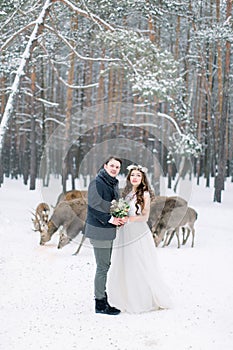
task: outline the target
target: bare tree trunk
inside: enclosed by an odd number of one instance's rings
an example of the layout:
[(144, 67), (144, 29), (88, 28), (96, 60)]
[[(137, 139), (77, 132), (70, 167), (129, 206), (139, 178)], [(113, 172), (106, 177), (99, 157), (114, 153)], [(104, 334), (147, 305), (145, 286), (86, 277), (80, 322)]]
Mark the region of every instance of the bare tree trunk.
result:
[(172, 165), (171, 161), (168, 165), (168, 188), (172, 188), (172, 172), (173, 174)]
[[(116, 114), (116, 119), (117, 123), (121, 122), (120, 121), (121, 115), (121, 110), (123, 93), (124, 75), (122, 68), (119, 68), (117, 72), (116, 87), (116, 94), (117, 104), (116, 109), (117, 107)], [(120, 125), (121, 124), (117, 124), (117, 134), (119, 134), (120, 130)]]
[[(199, 97), (198, 116), (198, 123), (197, 138), (199, 143), (201, 142), (202, 126), (202, 114), (203, 104), (204, 80), (204, 74), (202, 74), (202, 76), (200, 79), (200, 86), (198, 90), (199, 90)], [(199, 184), (200, 178), (202, 171), (200, 160), (200, 156), (199, 155), (197, 162), (198, 166), (197, 167), (197, 184)]]
[[(100, 130), (97, 126), (100, 121), (101, 123), (99, 124), (104, 124), (105, 120), (105, 107), (104, 103), (105, 91), (104, 77), (102, 76), (100, 72), (104, 71), (105, 67), (105, 65), (103, 61), (100, 62), (99, 71), (99, 82), (97, 92), (97, 104), (96, 117), (95, 115), (96, 124), (95, 122), (92, 129), (93, 131), (93, 144), (97, 144), (96, 143), (98, 139), (98, 132), (100, 132)], [(92, 170), (91, 173), (94, 174), (96, 173), (97, 165), (95, 159), (93, 159), (93, 161), (91, 165)], [(102, 51), (102, 55), (104, 58), (105, 54), (105, 48), (103, 48)], [(104, 149), (103, 152), (104, 154)]]
[[(185, 53), (184, 70), (184, 76), (186, 91), (189, 92), (190, 87), (189, 84), (189, 78), (190, 64), (188, 59), (187, 58), (190, 52), (190, 36), (191, 26), (189, 25), (187, 30), (186, 47)], [(188, 99), (189, 93), (188, 93), (187, 93), (185, 98), (185, 102), (189, 104)], [(189, 9), (191, 12), (191, 1), (189, 4)], [(192, 87), (192, 82), (191, 85)]]
[(23, 134), (21, 137), (20, 143), (21, 151), (22, 164), (23, 176), (23, 181), (25, 185), (27, 185), (30, 174), (29, 169), (29, 161), (30, 157), (28, 143), (28, 138), (26, 134)]
[(1, 96), (0, 111), (1, 115), (3, 115), (5, 106), (6, 98), (5, 90), (6, 88), (5, 82), (6, 84), (6, 79), (3, 73), (2, 72), (2, 77), (0, 78), (0, 82), (1, 92), (2, 90)]
[[(68, 177), (69, 172), (72, 168), (73, 164), (72, 163), (72, 158), (71, 161), (69, 155), (70, 149), (68, 148), (71, 134), (72, 113), (73, 99), (73, 89), (70, 87), (67, 88), (66, 107), (67, 105), (66, 112), (66, 118), (65, 122), (66, 126), (65, 125), (66, 130), (65, 135), (65, 142), (64, 147), (65, 145), (64, 155), (66, 151), (67, 153), (65, 158), (63, 161), (62, 184), (64, 193), (66, 190), (66, 181)], [(72, 86), (74, 82), (74, 76), (75, 58), (75, 54), (71, 51), (70, 58), (70, 66), (68, 74), (68, 82), (69, 86)], [(71, 25), (71, 26), (74, 30), (78, 30), (78, 26), (77, 17), (76, 18), (72, 18)], [(73, 171), (71, 171), (71, 174), (73, 174)], [(72, 181), (72, 184), (74, 184), (74, 181)], [(74, 21), (74, 26), (73, 24)]]
[[(3, 74), (0, 80), (1, 84), (0, 82), (1, 92), (2, 90), (1, 96), (0, 113), (0, 115), (3, 115), (5, 106), (5, 102), (6, 98), (5, 89), (6, 86), (5, 85), (6, 79), (4, 75), (5, 74)], [(3, 181), (3, 164), (2, 159), (0, 162), (0, 188)], [(1, 156), (0, 158), (1, 159)]]
[(112, 119), (113, 111), (114, 93), (114, 75), (115, 73), (112, 67), (111, 67), (109, 71), (108, 80), (108, 113), (109, 121), (113, 120)]
[(30, 190), (34, 190), (36, 187), (36, 124), (35, 103), (35, 87), (36, 77), (35, 66), (32, 67), (31, 80), (31, 89), (32, 93), (31, 104), (31, 121), (30, 142), (31, 153), (30, 157)]
[(185, 162), (185, 156), (182, 156), (181, 159), (179, 167), (178, 177), (174, 186), (174, 192), (176, 192), (179, 181), (182, 176), (183, 170), (184, 170)]
[[(226, 44), (225, 62), (224, 83), (222, 111), (220, 125), (220, 134), (218, 152), (218, 173), (215, 179), (215, 186), (214, 201), (221, 202), (221, 194), (224, 189), (225, 174), (226, 168), (226, 139), (227, 121), (229, 109), (229, 91), (230, 83), (229, 85), (230, 75), (230, 55), (231, 45), (229, 41), (227, 41)], [(226, 19), (230, 18), (232, 9), (232, 0), (227, 0), (227, 10)]]
[[(150, 39), (154, 44), (155, 40), (155, 32), (153, 19), (150, 13), (149, 15), (148, 21), (149, 37)], [(148, 3), (150, 2), (147, 0), (147, 4)]]
[[(42, 146), (41, 144), (42, 151), (42, 155), (44, 151), (45, 153), (46, 137), (46, 127), (45, 122), (46, 116), (45, 107), (43, 103), (41, 106), (41, 110), (42, 130)], [(46, 84), (44, 70), (44, 61), (43, 57), (41, 57), (40, 74), (41, 87), (40, 96), (42, 100), (45, 100), (45, 88)], [(48, 167), (48, 157), (45, 157), (45, 161), (42, 178), (43, 184), (43, 186), (48, 186), (49, 184), (49, 176), (46, 176), (46, 174), (49, 174)]]
[[(208, 90), (206, 93), (206, 119), (207, 121), (205, 134), (206, 132), (206, 142), (207, 146), (205, 154), (205, 169), (206, 187), (210, 187), (210, 181), (211, 169), (213, 158), (214, 148), (213, 150), (214, 144), (214, 136), (211, 117), (212, 105), (213, 76), (213, 46), (212, 42), (209, 41), (207, 44), (208, 54), (208, 72), (207, 70), (208, 78)], [(211, 26), (213, 22), (213, 0), (210, 0), (210, 12), (211, 14), (210, 16)]]
[[(217, 66), (218, 90), (218, 106), (216, 118), (215, 136), (216, 144), (216, 149), (218, 149), (219, 139), (219, 130), (221, 119), (222, 114), (223, 98), (223, 77), (222, 58), (222, 52), (221, 45), (220, 41), (218, 41), (217, 46)], [(217, 21), (219, 24), (220, 20), (220, 0), (216, 0), (216, 13)]]
[[(90, 62), (85, 62), (84, 66), (85, 72), (85, 80), (84, 85), (89, 85), (92, 83), (93, 79), (93, 61), (88, 61)], [(85, 106), (89, 107), (91, 106), (92, 90), (90, 87), (89, 89), (85, 89)], [(91, 51), (90, 56), (92, 56), (92, 52)]]
[(176, 35), (175, 50), (175, 59), (178, 60), (179, 56), (179, 51), (180, 35), (180, 17), (178, 14), (177, 18), (176, 31)]

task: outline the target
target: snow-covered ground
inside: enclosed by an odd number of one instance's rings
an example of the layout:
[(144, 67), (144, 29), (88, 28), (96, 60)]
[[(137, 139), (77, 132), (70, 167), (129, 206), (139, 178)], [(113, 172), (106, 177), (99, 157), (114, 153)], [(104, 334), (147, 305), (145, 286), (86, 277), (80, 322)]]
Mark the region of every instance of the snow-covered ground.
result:
[[(31, 212), (42, 199), (42, 190), (31, 191), (18, 180), (6, 179), (0, 190), (0, 344), (0, 350), (62, 350), (83, 349), (134, 350), (156, 349), (163, 350), (177, 349), (184, 350), (231, 350), (233, 346), (233, 280), (232, 276), (233, 258), (233, 184), (228, 181), (223, 196), (223, 204), (213, 202), (213, 189), (205, 188), (203, 180), (199, 186), (193, 184), (189, 204), (197, 210), (196, 234), (195, 247), (191, 249), (190, 242), (178, 249), (175, 238), (169, 247), (156, 249), (164, 277), (171, 290), (174, 305), (173, 309), (135, 315), (123, 313), (117, 316), (99, 315), (94, 314), (93, 283), (95, 266), (92, 249), (87, 245), (82, 248), (78, 256), (71, 255), (77, 248), (77, 242), (73, 242), (59, 251), (56, 247), (58, 239), (57, 233), (45, 246), (39, 246), (39, 234), (32, 231)], [(50, 188), (54, 198), (58, 195)], [(166, 194), (172, 195), (172, 190)]]

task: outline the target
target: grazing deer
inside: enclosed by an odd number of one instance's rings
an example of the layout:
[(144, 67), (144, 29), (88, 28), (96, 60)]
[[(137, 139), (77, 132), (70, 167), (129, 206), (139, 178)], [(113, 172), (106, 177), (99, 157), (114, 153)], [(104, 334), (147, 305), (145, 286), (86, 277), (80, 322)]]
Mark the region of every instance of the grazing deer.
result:
[[(193, 208), (189, 207), (184, 213), (183, 208), (176, 208), (170, 213), (166, 213), (161, 217), (156, 229), (152, 231), (154, 240), (157, 247), (163, 239), (166, 233), (166, 238), (165, 238), (163, 246), (169, 245), (175, 233), (177, 238), (178, 244), (178, 248), (180, 248), (180, 241), (179, 237), (180, 229), (182, 229), (183, 235), (183, 240), (182, 244), (186, 243), (189, 237), (190, 233), (192, 233), (192, 242), (191, 247), (194, 247), (194, 241), (195, 233), (194, 224), (197, 218), (197, 213)], [(186, 238), (185, 235), (185, 231), (187, 231)]]
[[(64, 246), (68, 244), (76, 237), (79, 232), (82, 232), (84, 228), (84, 225), (81, 225), (80, 229), (79, 227), (79, 231), (77, 234), (77, 231), (74, 232), (72, 236), (72, 234), (70, 231), (68, 234), (66, 230), (62, 228), (61, 232), (60, 233), (59, 241), (58, 246), (57, 248), (60, 249), (64, 247)], [(84, 234), (83, 234), (77, 250), (76, 251), (73, 255), (77, 255), (79, 252), (82, 246), (84, 241), (85, 241), (85, 237)]]
[(59, 195), (57, 201), (56, 205), (62, 201), (68, 201), (80, 198), (87, 199), (87, 191), (75, 190), (69, 190), (71, 191), (64, 192)]
[(87, 205), (85, 200), (81, 198), (77, 198), (72, 200), (60, 202), (55, 208), (53, 213), (50, 219), (49, 219), (47, 227), (44, 227), (41, 232), (41, 237), (40, 244), (43, 245), (50, 240), (53, 234), (60, 228), (61, 228), (58, 246), (58, 249), (60, 249), (70, 242), (73, 239), (84, 229), (86, 215)]
[(34, 217), (32, 220), (33, 222), (35, 232), (36, 231), (42, 232), (42, 228), (44, 228), (47, 226), (49, 219), (48, 219), (49, 217), (50, 209), (48, 204), (43, 202), (36, 207), (35, 213), (33, 213)]
[(150, 209), (150, 213), (149, 217), (148, 224), (152, 232), (156, 232), (156, 227), (164, 221), (164, 215), (166, 220), (166, 214), (169, 218), (169, 216), (174, 209), (179, 208), (182, 212), (186, 211), (188, 206), (187, 201), (180, 197), (176, 196), (169, 196), (171, 197), (163, 196), (158, 196), (151, 202)]
[[(40, 245), (43, 245), (50, 240), (55, 232), (60, 228), (60, 234), (58, 246), (58, 249), (60, 249), (70, 242), (73, 239), (83, 230), (85, 222), (87, 205), (86, 200), (87, 195), (87, 191), (72, 190), (67, 192), (60, 194), (57, 200), (57, 204), (50, 219), (49, 218), (49, 212), (47, 212), (47, 219), (44, 215), (44, 222), (39, 222), (36, 218), (36, 214), (34, 214), (35, 218), (33, 221), (35, 230), (40, 232)], [(44, 204), (44, 207), (49, 209), (49, 207), (46, 203), (42, 203), (38, 205), (38, 211)], [(75, 254), (78, 253), (85, 238), (83, 238), (77, 251)]]

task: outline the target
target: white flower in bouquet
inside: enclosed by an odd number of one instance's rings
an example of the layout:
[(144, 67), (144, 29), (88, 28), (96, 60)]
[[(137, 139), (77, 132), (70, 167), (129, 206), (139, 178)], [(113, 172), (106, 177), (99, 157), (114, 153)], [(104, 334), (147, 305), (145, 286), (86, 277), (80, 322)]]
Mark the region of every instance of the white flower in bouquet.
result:
[(111, 203), (110, 209), (110, 213), (115, 217), (122, 218), (126, 216), (128, 216), (128, 214), (130, 207), (128, 203), (122, 198), (121, 198), (117, 201), (118, 200), (113, 200)]

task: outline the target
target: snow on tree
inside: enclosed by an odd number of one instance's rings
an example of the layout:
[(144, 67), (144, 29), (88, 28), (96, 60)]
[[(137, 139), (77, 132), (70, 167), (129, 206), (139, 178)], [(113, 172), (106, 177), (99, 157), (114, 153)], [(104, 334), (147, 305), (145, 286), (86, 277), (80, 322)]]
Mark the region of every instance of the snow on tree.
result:
[[(182, 84), (182, 78), (178, 77), (177, 74), (178, 62), (176, 62), (170, 52), (166, 51), (161, 51), (150, 39), (131, 30), (116, 30), (113, 32), (101, 33), (97, 37), (107, 48), (109, 50), (114, 52), (116, 56), (120, 58), (119, 64), (124, 68), (127, 79), (131, 82), (134, 94), (138, 94), (146, 101), (152, 101), (156, 97), (158, 101), (166, 101), (173, 102), (176, 91)], [(117, 65), (117, 63), (112, 63), (112, 65)]]

